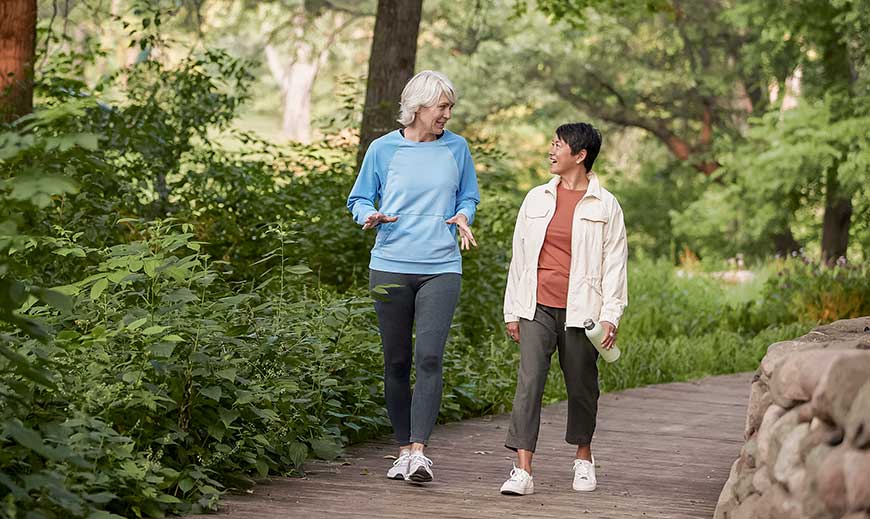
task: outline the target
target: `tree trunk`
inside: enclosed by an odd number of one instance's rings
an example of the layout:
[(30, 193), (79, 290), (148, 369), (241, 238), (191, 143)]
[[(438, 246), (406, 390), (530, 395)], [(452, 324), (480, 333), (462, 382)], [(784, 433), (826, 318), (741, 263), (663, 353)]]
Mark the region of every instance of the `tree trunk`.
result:
[(33, 108), (33, 77), (35, 58), (37, 6), (36, 0), (0, 0), (0, 117), (5, 122), (10, 122), (24, 115), (31, 113)]
[(840, 192), (836, 169), (836, 164), (828, 171), (826, 180), (825, 209), (823, 221), (821, 252), (822, 261), (829, 264), (835, 263), (840, 257), (845, 257), (847, 252), (852, 210), (851, 198)]
[(361, 164), (367, 148), (374, 139), (396, 128), (399, 102), (402, 90), (414, 72), (419, 28), (422, 11), (422, 0), (379, 0), (378, 5), (371, 53), (369, 61), (366, 96), (361, 129), (357, 165)]
[(289, 63), (285, 65), (278, 50), (271, 45), (266, 45), (265, 50), (268, 64), (273, 76), (279, 84), (282, 95), (282, 132), (289, 140), (307, 143), (311, 141), (311, 94), (316, 77), (323, 59), (314, 57), (314, 48), (306, 42), (300, 42), (297, 46), (295, 59)]
[(795, 239), (790, 229), (786, 226), (784, 230), (775, 233), (772, 237), (776, 253), (781, 256), (788, 257), (793, 252), (799, 251), (801, 247), (800, 243)]

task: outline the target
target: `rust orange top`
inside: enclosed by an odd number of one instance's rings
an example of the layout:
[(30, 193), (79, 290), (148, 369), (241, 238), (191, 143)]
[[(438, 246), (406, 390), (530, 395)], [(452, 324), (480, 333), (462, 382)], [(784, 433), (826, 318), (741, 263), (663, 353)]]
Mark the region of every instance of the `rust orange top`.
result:
[(587, 190), (570, 190), (563, 187), (561, 183), (557, 186), (556, 207), (554, 215), (548, 226), (542, 248), (539, 254), (537, 284), (537, 303), (556, 308), (566, 308), (571, 258), (571, 239), (573, 218), (575, 207), (585, 194)]

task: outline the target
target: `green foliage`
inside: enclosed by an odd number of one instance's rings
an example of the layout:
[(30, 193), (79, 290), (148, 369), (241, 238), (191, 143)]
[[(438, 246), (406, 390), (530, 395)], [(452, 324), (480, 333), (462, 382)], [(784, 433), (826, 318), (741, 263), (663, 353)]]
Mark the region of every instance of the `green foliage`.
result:
[(790, 321), (827, 323), (837, 319), (858, 317), (870, 314), (870, 268), (866, 263), (851, 265), (843, 263), (831, 268), (820, 265), (805, 258), (793, 258), (780, 263), (776, 275), (769, 278), (763, 290), (763, 305), (772, 312), (775, 306), (780, 314), (777, 319), (784, 322)]
[[(753, 120), (745, 140), (737, 144), (731, 152), (723, 155), (724, 167), (718, 182), (711, 182), (699, 197), (684, 209), (673, 213), (674, 231), (685, 239), (691, 248), (705, 255), (733, 255), (741, 251), (761, 258), (772, 254), (775, 235), (789, 229), (801, 244), (811, 241), (821, 235), (821, 216), (811, 209), (824, 206), (826, 193), (830, 188), (826, 173), (831, 172), (836, 176), (838, 193), (852, 200), (856, 214), (866, 214), (870, 207), (865, 179), (870, 162), (870, 139), (858, 129), (870, 126), (870, 117), (856, 113), (851, 117), (836, 119), (832, 112), (837, 100), (829, 98), (826, 102), (806, 103), (785, 112), (775, 111)], [(861, 218), (856, 218), (850, 234), (867, 255), (867, 225)]]
[[(383, 402), (382, 354), (367, 284), (368, 252), (373, 236), (352, 223), (343, 204), (354, 180), (355, 146), (343, 131), (310, 145), (277, 145), (234, 129), (241, 106), (251, 95), (250, 64), (219, 51), (195, 51), (173, 60), (161, 59), (165, 22), (175, 12), (145, 1), (134, 4), (136, 22), (124, 21), (139, 55), (129, 66), (88, 83), (86, 67), (102, 68), (107, 54), (80, 41), (85, 51), (56, 53), (40, 71), (36, 112), (0, 130), (0, 515), (14, 517), (147, 517), (212, 510), (225, 489), (248, 487), (259, 476), (302, 474), (304, 459), (340, 457), (344, 446), (388, 431)], [(671, 259), (684, 242), (713, 257), (769, 242), (770, 230), (794, 221), (800, 238), (813, 234), (809, 216), (819, 199), (817, 180), (805, 170), (835, 165), (842, 184), (863, 201), (867, 140), (855, 139), (866, 123), (859, 101), (834, 96), (791, 113), (756, 119), (745, 143), (736, 138), (723, 175), (706, 181), (652, 153), (635, 174), (608, 176), (625, 210), (633, 253), (629, 273), (631, 304), (620, 328), (621, 361), (600, 367), (604, 390), (755, 368), (768, 343), (801, 334), (813, 323), (868, 312), (867, 268), (860, 266), (825, 270), (795, 261), (787, 263), (760, 291), (735, 302), (723, 286), (701, 274), (675, 274)], [(481, 248), (464, 253), (463, 295), (445, 355), (445, 382), (440, 421), (510, 409), (518, 360), (517, 347), (503, 334), (502, 296), (514, 222), (528, 171), (502, 136), (526, 141), (567, 113), (542, 83), (514, 89), (519, 70), (551, 71), (581, 61), (611, 64), (633, 42), (632, 55), (674, 61), (675, 38), (652, 46), (660, 34), (674, 35), (668, 17), (632, 16), (627, 27), (618, 21), (620, 2), (539, 2), (544, 13), (567, 19), (591, 5), (602, 12), (599, 34), (583, 33), (579, 51), (571, 31), (553, 30), (541, 16), (515, 28), (510, 21), (485, 24), (508, 1), (462, 14), (462, 5), (440, 7), (463, 18), (448, 29), (452, 51), (440, 57), (468, 69), (461, 74), (466, 123), (484, 197), (474, 227)], [(673, 86), (717, 92), (733, 85), (723, 77), (686, 78), (683, 69), (624, 66), (622, 82), (636, 88), (630, 94), (658, 96), (661, 106), (686, 99)], [(332, 125), (353, 124), (359, 82), (348, 81)], [(552, 369), (547, 400), (565, 398), (559, 370)], [(591, 52), (603, 41), (620, 43), (600, 55)], [(595, 97), (611, 108), (619, 103), (611, 94)], [(499, 123), (522, 120), (521, 132)], [(847, 8), (840, 18), (860, 26)], [(856, 240), (867, 227), (856, 218)], [(785, 201), (786, 215), (768, 200)]]

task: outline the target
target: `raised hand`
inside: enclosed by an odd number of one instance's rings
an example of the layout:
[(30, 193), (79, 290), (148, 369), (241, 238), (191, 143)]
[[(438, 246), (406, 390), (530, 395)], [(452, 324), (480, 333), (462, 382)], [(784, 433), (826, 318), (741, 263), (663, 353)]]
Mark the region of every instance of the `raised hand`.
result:
[(388, 216), (384, 214), (379, 212), (375, 212), (368, 216), (365, 221), (362, 228), (364, 230), (373, 228), (377, 226), (382, 223), (389, 223), (394, 222), (398, 220), (398, 216)]
[(468, 224), (467, 218), (463, 213), (458, 213), (444, 222), (447, 224), (456, 224), (460, 237), (460, 246), (461, 250), (469, 250), (472, 246), (477, 247), (478, 245)]

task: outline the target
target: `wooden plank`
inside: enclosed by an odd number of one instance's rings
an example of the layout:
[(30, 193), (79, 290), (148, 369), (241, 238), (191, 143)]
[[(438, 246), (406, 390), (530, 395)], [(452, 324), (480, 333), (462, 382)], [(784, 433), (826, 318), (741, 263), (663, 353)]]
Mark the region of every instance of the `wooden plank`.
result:
[(567, 408), (564, 402), (544, 408), (535, 465), (535, 495), (520, 497), (501, 496), (497, 491), (511, 468), (514, 454), (503, 446), (509, 415), (485, 417), (437, 426), (427, 453), (434, 461), (435, 482), (423, 486), (384, 478), (391, 461), (383, 456), (395, 454), (396, 447), (386, 438), (349, 448), (345, 458), (335, 462), (308, 462), (305, 478), (273, 478), (255, 487), (252, 492), (227, 496), (218, 517), (245, 519), (360, 517), (397, 518), (436, 516), (446, 518), (501, 518), (509, 515), (535, 518), (568, 517), (678, 519), (711, 518), (718, 495), (742, 444), (744, 416), (752, 373), (706, 378), (699, 381), (645, 387), (602, 395), (599, 405), (599, 418), (594, 444), (599, 485), (594, 493), (581, 493), (571, 490), (573, 447), (563, 442)]

